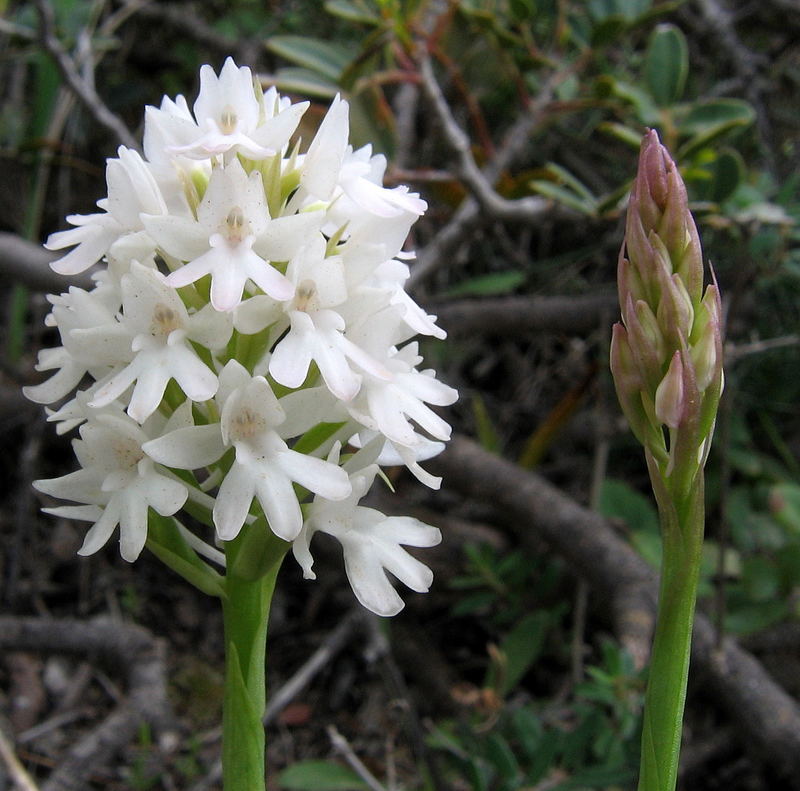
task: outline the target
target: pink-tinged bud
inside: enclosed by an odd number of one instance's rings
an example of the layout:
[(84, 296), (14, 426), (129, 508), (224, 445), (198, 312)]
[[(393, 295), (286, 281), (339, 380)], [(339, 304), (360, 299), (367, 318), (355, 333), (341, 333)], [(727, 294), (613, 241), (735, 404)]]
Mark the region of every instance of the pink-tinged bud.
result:
[(655, 399), (655, 413), (658, 420), (669, 428), (677, 429), (682, 422), (685, 404), (684, 391), (684, 376), (683, 365), (680, 351), (675, 351), (666, 374), (656, 390)]
[(624, 321), (631, 353), (647, 389), (652, 390), (657, 386), (661, 379), (665, 355), (664, 342), (652, 311), (644, 300), (638, 300), (635, 306), (630, 297), (623, 313)]
[(683, 282), (678, 275), (674, 274), (668, 280), (662, 293), (656, 314), (660, 325), (664, 330), (665, 337), (669, 338), (674, 346), (681, 346), (681, 339), (688, 340), (692, 330), (694, 319), (694, 309), (689, 295)]
[(637, 177), (634, 183), (633, 193), (646, 233), (658, 227), (662, 215), (667, 205), (668, 195), (668, 164), (672, 162), (661, 144), (656, 130), (649, 130), (645, 135), (641, 144)]
[(721, 362), (722, 346), (720, 318), (720, 303), (718, 290), (715, 284), (708, 287), (698, 310), (696, 324), (693, 333), (691, 348), (691, 355), (696, 374), (698, 389), (702, 392), (706, 390), (721, 371)]
[(646, 425), (649, 421), (643, 408), (641, 395), (644, 389), (644, 384), (630, 346), (628, 334), (624, 326), (620, 322), (613, 325), (610, 352), (610, 365), (619, 401), (625, 415), (635, 435), (642, 441), (645, 434)]

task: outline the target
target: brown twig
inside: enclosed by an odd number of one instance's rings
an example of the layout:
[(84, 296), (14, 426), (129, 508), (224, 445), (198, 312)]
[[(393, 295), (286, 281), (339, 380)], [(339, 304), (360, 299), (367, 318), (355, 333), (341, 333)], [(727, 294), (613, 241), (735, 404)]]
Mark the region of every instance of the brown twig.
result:
[(71, 746), (65, 758), (42, 787), (42, 791), (81, 791), (87, 787), (88, 776), (133, 738), (142, 722), (163, 727), (169, 716), (163, 643), (138, 626), (105, 619), (87, 621), (5, 617), (0, 617), (0, 651), (17, 650), (56, 652), (92, 656), (123, 671), (128, 685), (128, 698), (94, 730)]
[(56, 34), (55, 27), (55, 16), (51, 5), (45, 0), (34, 0), (39, 17), (41, 41), (46, 50), (50, 53), (66, 83), (99, 124), (110, 130), (121, 143), (131, 149), (139, 151), (140, 146), (123, 121), (108, 108), (99, 96), (90, 81), (82, 78), (74, 62), (62, 45)]
[[(510, 517), (509, 522), (524, 543), (534, 537), (543, 538), (587, 580), (597, 596), (611, 602), (619, 633), (624, 641), (631, 629), (651, 631), (653, 623), (657, 593), (656, 575), (643, 559), (615, 532), (603, 517), (582, 507), (547, 481), (481, 449), (477, 444), (465, 438), (457, 437), (450, 444), (446, 452), (428, 464), (433, 472), (444, 476), (446, 487), (493, 504)], [(734, 641), (727, 638), (719, 651), (715, 644), (715, 631), (706, 617), (698, 613), (695, 623), (692, 658), (694, 674), (728, 714), (742, 741), (784, 778), (788, 788), (800, 788), (800, 706), (767, 673), (761, 664)]]
[(480, 333), (498, 336), (518, 337), (525, 333), (541, 331), (582, 334), (594, 331), (602, 315), (616, 309), (618, 298), (611, 291), (607, 293), (569, 296), (516, 296), (470, 300), (466, 299), (440, 303), (426, 304), (427, 309), (438, 316), (438, 322), (450, 335), (467, 336)]

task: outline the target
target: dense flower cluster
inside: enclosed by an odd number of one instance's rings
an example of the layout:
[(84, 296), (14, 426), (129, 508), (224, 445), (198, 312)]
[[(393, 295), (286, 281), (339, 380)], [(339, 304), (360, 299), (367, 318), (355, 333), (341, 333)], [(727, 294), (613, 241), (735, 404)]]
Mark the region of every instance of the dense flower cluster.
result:
[[(53, 298), (48, 323), (59, 330), (62, 345), (40, 353), (37, 370), (53, 372), (49, 379), (25, 391), (37, 403), (67, 402), (49, 414), (61, 432), (78, 429), (73, 445), (81, 469), (62, 477), (35, 483), (39, 491), (77, 504), (46, 509), (49, 513), (92, 522), (80, 553), (97, 552), (119, 526), (122, 557), (134, 561), (146, 543), (150, 510), (171, 518), (189, 503), (206, 510), (219, 540), (235, 539), (245, 523), (264, 518), (274, 534), (290, 543), (306, 577), (314, 578), (309, 543), (317, 530), (335, 536), (342, 544), (348, 577), (360, 602), (381, 615), (396, 613), (403, 605), (386, 576), (387, 570), (416, 591), (428, 590), (432, 574), (402, 546), (432, 546), (440, 541), (439, 531), (408, 517), (389, 517), (359, 504), (382, 464), (405, 464), (423, 483), (437, 488), (439, 481), (419, 465), (442, 449), (451, 429), (429, 406), (452, 404), (457, 393), (423, 369), (413, 335), (445, 336), (404, 290), (409, 254), (401, 251), (410, 228), (427, 204), (404, 187), (384, 188), (385, 158), (349, 145), (348, 103), (337, 96), (304, 154), (293, 136), (307, 106), (258, 87), (249, 71), (228, 59), (219, 74), (203, 65), (199, 94), (191, 110), (182, 95), (146, 109), (144, 156), (123, 147), (107, 165), (108, 197), (98, 202), (99, 213), (67, 217), (73, 227), (50, 236), (48, 249), (71, 249), (52, 267), (69, 276), (95, 267), (91, 291), (75, 287)], [(193, 535), (191, 544), (213, 558), (220, 554)]]

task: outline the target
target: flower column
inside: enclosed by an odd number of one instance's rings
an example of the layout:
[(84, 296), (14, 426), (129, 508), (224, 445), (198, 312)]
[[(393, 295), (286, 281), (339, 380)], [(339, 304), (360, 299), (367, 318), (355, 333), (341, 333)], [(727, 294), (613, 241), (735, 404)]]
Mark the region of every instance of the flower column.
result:
[(619, 259), (618, 282), (623, 323), (613, 326), (611, 366), (620, 403), (635, 434), (644, 447), (650, 478), (659, 509), (663, 547), (658, 615), (645, 702), (639, 791), (673, 791), (676, 783), (696, 595), (704, 527), (704, 465), (709, 451), (723, 380), (719, 293), (715, 282), (703, 291), (703, 261), (697, 231), (687, 203), (686, 191), (676, 166), (652, 130), (644, 138), (628, 211), (625, 242)]

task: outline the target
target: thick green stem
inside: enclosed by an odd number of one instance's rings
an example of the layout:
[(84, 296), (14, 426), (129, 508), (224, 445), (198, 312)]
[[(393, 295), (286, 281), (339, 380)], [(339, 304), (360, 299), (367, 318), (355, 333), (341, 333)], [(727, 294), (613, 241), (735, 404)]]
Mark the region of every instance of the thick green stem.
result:
[(638, 791), (673, 791), (676, 787), (691, 646), (691, 640), (701, 556), (704, 526), (703, 484), (701, 471), (689, 494), (681, 498), (654, 485), (659, 503), (663, 544), (660, 592), (656, 627), (645, 700), (640, 773)]
[(262, 720), (266, 702), (265, 667), (267, 624), (274, 587), (283, 554), (277, 556), (265, 575), (255, 579), (243, 577), (231, 572), (245, 539), (246, 528), (239, 537), (226, 545), (228, 571), (225, 581), (226, 596), (223, 601), (224, 631), (226, 655), (225, 690), (223, 706), (223, 791), (263, 791), (265, 787), (265, 736)]

